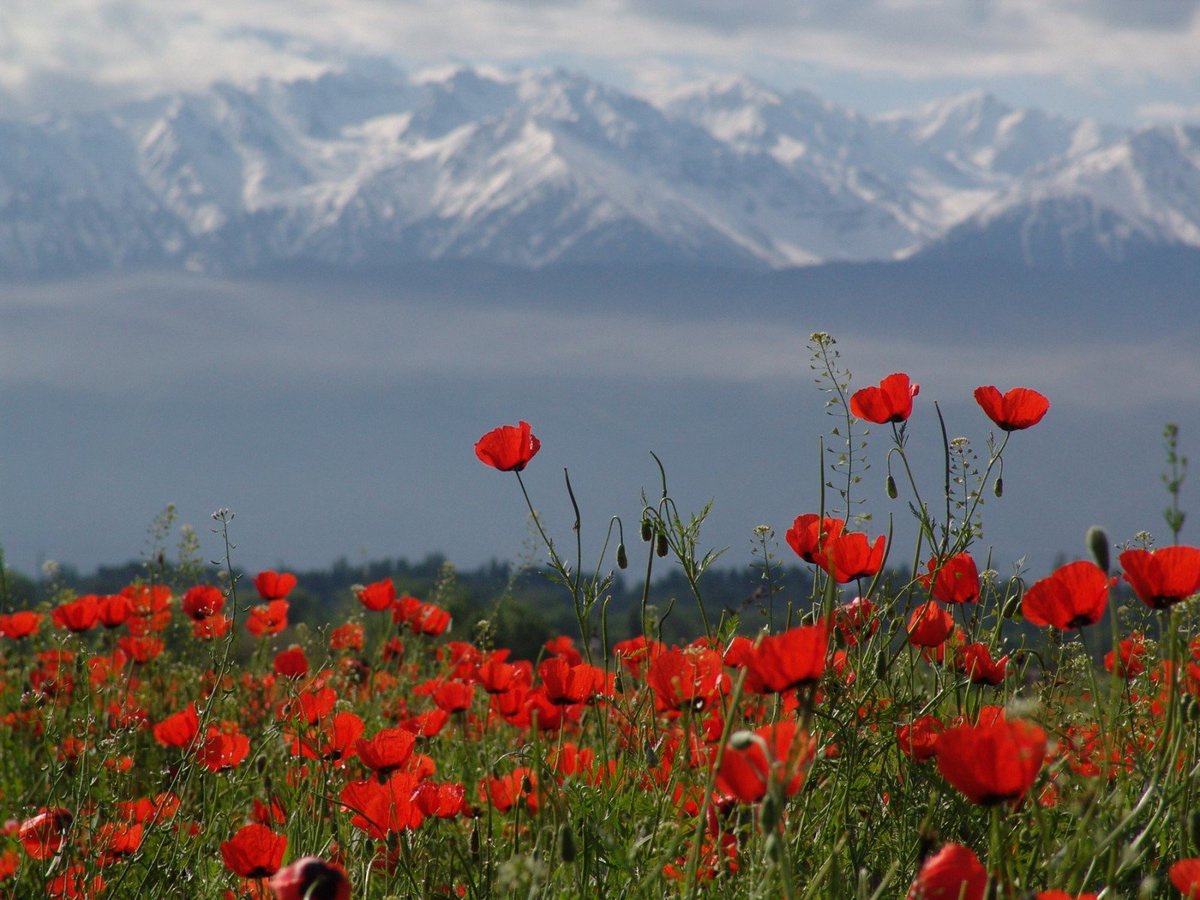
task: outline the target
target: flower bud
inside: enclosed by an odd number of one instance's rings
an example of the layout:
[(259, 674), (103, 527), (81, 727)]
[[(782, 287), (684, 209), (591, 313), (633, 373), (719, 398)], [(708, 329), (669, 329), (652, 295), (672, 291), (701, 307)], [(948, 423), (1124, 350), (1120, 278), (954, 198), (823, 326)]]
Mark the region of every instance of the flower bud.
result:
[(998, 498), (1003, 496), (1003, 478), (998, 476), (994, 484), (994, 495)]
[(893, 476), (888, 473), (885, 484), (885, 489), (888, 497), (892, 499), (896, 499), (898, 495), (897, 485)]
[(653, 532), (651, 524), (648, 519), (643, 519), (641, 523), (640, 534), (642, 542), (650, 542), (653, 536)]
[(1091, 526), (1086, 533), (1085, 543), (1095, 563), (1107, 574), (1110, 570), (1110, 557), (1108, 540), (1106, 532), (1100, 526)]
[(623, 570), (628, 567), (628, 561), (626, 549), (624, 543), (619, 543), (616, 552), (616, 564), (618, 568)]
[(567, 863), (574, 863), (576, 856), (576, 846), (572, 830), (569, 823), (564, 822), (560, 829), (560, 852), (562, 860)]
[(660, 533), (656, 537), (655, 552), (658, 557), (667, 557), (669, 550), (669, 545), (666, 534)]

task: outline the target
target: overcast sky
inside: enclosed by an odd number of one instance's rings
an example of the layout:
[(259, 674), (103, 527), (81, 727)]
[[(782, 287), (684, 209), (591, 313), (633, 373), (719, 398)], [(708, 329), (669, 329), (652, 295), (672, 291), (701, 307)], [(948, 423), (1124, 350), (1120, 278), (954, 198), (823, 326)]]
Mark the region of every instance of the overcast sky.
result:
[(509, 66), (562, 65), (647, 94), (700, 74), (746, 72), (778, 88), (805, 87), (866, 113), (904, 107), (966, 89), (985, 87), (1009, 102), (1122, 123), (1200, 118), (1200, 0), (337, 0), (4, 0), (0, 16), (0, 116), (81, 107), (181, 87), (199, 87), (214, 80), (311, 74), (359, 56), (383, 56), (411, 70), (454, 61)]

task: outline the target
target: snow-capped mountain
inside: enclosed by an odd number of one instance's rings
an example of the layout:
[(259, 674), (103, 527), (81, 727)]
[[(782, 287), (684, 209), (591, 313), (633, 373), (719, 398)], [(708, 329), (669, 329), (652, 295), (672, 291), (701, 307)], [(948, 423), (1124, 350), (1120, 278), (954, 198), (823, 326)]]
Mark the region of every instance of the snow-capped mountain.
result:
[(531, 268), (576, 262), (689, 262), (775, 268), (837, 260), (883, 260), (923, 254), (1016, 256), (1031, 263), (1060, 263), (1097, 255), (1118, 258), (1139, 246), (1200, 246), (1200, 143), (1194, 130), (1164, 127), (1131, 132), (1009, 107), (987, 94), (965, 94), (903, 113), (870, 118), (801, 91), (782, 93), (744, 78), (713, 79), (651, 102), (570, 72), (529, 71), (511, 74), (461, 67), (411, 76), (383, 64), (355, 66), (312, 79), (216, 85), (201, 93), (169, 95), (96, 113), (0, 122), (0, 273), (21, 274), (164, 265), (225, 272), (304, 259), (346, 264), (415, 260), (478, 260)]

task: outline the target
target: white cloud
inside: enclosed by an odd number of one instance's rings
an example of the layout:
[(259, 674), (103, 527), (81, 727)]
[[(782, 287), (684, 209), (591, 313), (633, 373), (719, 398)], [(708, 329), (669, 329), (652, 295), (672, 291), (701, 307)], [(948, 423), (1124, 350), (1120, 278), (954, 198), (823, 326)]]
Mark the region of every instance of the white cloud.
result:
[(908, 78), (1042, 76), (1086, 82), (1097, 77), (1195, 79), (1200, 73), (1200, 22), (1195, 14), (1199, 0), (991, 0), (758, 0), (752, 4), (719, 0), (454, 0), (339, 0), (217, 0), (204, 4), (177, 0), (5, 0), (5, 31), (0, 34), (0, 90), (29, 109), (84, 103), (89, 93), (97, 100), (180, 87), (197, 87), (215, 80), (303, 74), (355, 55), (385, 55), (412, 67), (455, 60), (505, 62), (576, 59), (583, 65), (642, 68), (646, 59), (689, 68), (697, 61), (722, 69), (752, 69), (763, 60), (842, 71), (884, 73)]
[(1154, 102), (1144, 104), (1138, 107), (1136, 111), (1138, 118), (1148, 123), (1180, 122), (1193, 123), (1200, 122), (1200, 103), (1190, 105), (1173, 102)]

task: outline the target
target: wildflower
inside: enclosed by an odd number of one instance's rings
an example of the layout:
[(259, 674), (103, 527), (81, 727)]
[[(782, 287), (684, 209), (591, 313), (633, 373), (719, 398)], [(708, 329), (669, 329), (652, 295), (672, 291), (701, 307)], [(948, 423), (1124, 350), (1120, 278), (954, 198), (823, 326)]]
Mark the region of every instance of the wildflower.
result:
[(396, 596), (394, 584), (389, 577), (381, 581), (370, 584), (358, 590), (355, 595), (365, 609), (372, 611), (384, 611), (393, 605)]
[(199, 720), (195, 704), (191, 702), (186, 709), (168, 716), (153, 728), (153, 734), (156, 740), (165, 747), (184, 748), (190, 746), (195, 739), (199, 731)]
[(790, 796), (798, 792), (803, 782), (805, 772), (815, 753), (815, 741), (802, 733), (797, 736), (798, 726), (794, 720), (788, 719), (758, 729), (751, 733), (743, 733), (744, 741), (732, 741), (725, 748), (716, 778), (717, 789), (743, 803), (754, 803), (764, 799), (772, 784), (778, 784), (784, 796)]
[(126, 623), (132, 614), (133, 610), (132, 603), (128, 597), (118, 594), (97, 597), (97, 618), (105, 628), (116, 628)]
[(351, 823), (377, 840), (386, 840), (388, 833), (397, 833), (419, 827), (425, 816), (413, 801), (413, 795), (420, 780), (416, 774), (405, 772), (394, 772), (382, 783), (375, 779), (347, 784), (339, 794), (342, 806), (353, 813)]
[(280, 869), (288, 841), (286, 836), (277, 834), (265, 825), (249, 824), (244, 826), (230, 839), (221, 843), (220, 848), (225, 865), (231, 871), (244, 878), (266, 878), (272, 876)]
[(1135, 677), (1146, 670), (1144, 659), (1146, 652), (1143, 636), (1139, 633), (1135, 633), (1120, 641), (1116, 653), (1109, 651), (1104, 658), (1105, 669), (1112, 674), (1127, 680)]
[(830, 538), (823, 544), (823, 549), (815, 555), (817, 564), (827, 572), (837, 583), (843, 584), (861, 577), (873, 577), (882, 567), (885, 554), (886, 536), (880, 535), (875, 541), (873, 545), (869, 543), (866, 535), (861, 533), (843, 532), (836, 537)]
[(402, 766), (410, 757), (416, 742), (416, 735), (409, 731), (401, 728), (389, 728), (381, 730), (369, 739), (359, 738), (356, 743), (359, 760), (374, 771), (386, 775)]
[(930, 601), (917, 607), (912, 613), (906, 626), (910, 643), (915, 646), (932, 648), (943, 644), (954, 629), (953, 616), (934, 601)]
[(974, 397), (987, 416), (1001, 429), (1009, 432), (1029, 428), (1041, 421), (1050, 406), (1046, 397), (1036, 391), (1026, 388), (1015, 388), (1002, 395), (995, 386), (982, 386), (975, 389)]
[(262, 638), (279, 633), (286, 628), (288, 623), (287, 616), (289, 605), (288, 601), (283, 599), (275, 599), (266, 604), (256, 605), (250, 609), (246, 624), (247, 629), (253, 636)]
[(907, 420), (911, 414), (913, 406), (913, 399), (919, 392), (919, 385), (910, 382), (909, 375), (902, 373), (893, 373), (884, 378), (878, 387), (866, 387), (854, 393), (850, 400), (850, 411), (854, 416), (876, 424), (897, 423)]
[(972, 557), (967, 553), (960, 553), (939, 562), (935, 557), (927, 562), (928, 574), (920, 576), (918, 580), (934, 599), (947, 604), (969, 603), (977, 601), (980, 593), (980, 580), (976, 565)]
[(779, 693), (818, 682), (824, 673), (828, 648), (828, 629), (823, 622), (815, 625), (797, 626), (777, 636), (763, 635), (745, 656), (744, 663), (748, 671), (745, 684), (748, 690), (758, 693)]
[(299, 645), (294, 645), (280, 652), (274, 657), (273, 666), (274, 672), (281, 677), (297, 679), (302, 678), (308, 673), (309, 664), (303, 649)]
[(296, 577), (289, 573), (280, 573), (270, 570), (266, 570), (259, 573), (254, 580), (255, 587), (262, 599), (266, 601), (284, 600), (297, 583)]
[(785, 533), (785, 540), (798, 556), (810, 564), (817, 564), (821, 549), (827, 541), (836, 538), (842, 533), (845, 524), (840, 518), (823, 518), (814, 514), (804, 514), (795, 519), (792, 526)]
[(955, 668), (969, 677), (972, 682), (993, 685), (999, 685), (1004, 681), (1009, 657), (1005, 655), (997, 660), (992, 659), (989, 648), (985, 645), (977, 642), (956, 648), (954, 654)]
[(1170, 868), (1168, 874), (1173, 884), (1187, 900), (1197, 900), (1200, 896), (1200, 858), (1186, 858), (1175, 862)]
[(277, 900), (351, 900), (350, 883), (344, 870), (339, 866), (315, 856), (305, 856), (278, 870), (271, 878), (269, 885)]
[(361, 650), (364, 645), (365, 630), (361, 624), (354, 622), (348, 622), (336, 628), (330, 633), (329, 643), (331, 650)]
[(1171, 546), (1152, 551), (1140, 549), (1127, 550), (1120, 555), (1119, 561), (1124, 571), (1123, 579), (1130, 584), (1138, 597), (1145, 605), (1158, 610), (1165, 609), (1200, 591), (1200, 549), (1188, 546)]
[(215, 772), (235, 768), (242, 763), (249, 754), (250, 746), (249, 738), (238, 730), (236, 723), (230, 722), (223, 722), (220, 728), (211, 725), (204, 740), (196, 750), (197, 761), (210, 771)]
[(543, 683), (547, 698), (553, 703), (560, 705), (567, 705), (585, 702), (600, 694), (611, 693), (612, 676), (607, 677), (602, 669), (583, 663), (573, 666), (562, 657), (554, 657), (544, 660), (538, 667), (538, 673)]
[(696, 648), (685, 650), (672, 649), (656, 656), (648, 668), (646, 680), (655, 694), (656, 707), (660, 710), (703, 709), (709, 705), (726, 683), (722, 657), (714, 651)]
[(42, 614), (29, 611), (20, 611), (5, 615), (0, 615), (0, 636), (8, 637), (17, 640), (25, 638), (37, 632), (43, 618)]
[(226, 599), (224, 593), (218, 588), (208, 585), (199, 585), (191, 588), (185, 593), (181, 601), (181, 607), (185, 615), (196, 621), (201, 621), (217, 614), (222, 610)]
[(21, 822), (18, 831), (18, 839), (29, 856), (40, 860), (54, 856), (61, 848), (74, 817), (68, 810), (62, 807), (51, 807), (43, 809), (35, 815)]
[(224, 637), (232, 624), (232, 619), (222, 614), (217, 614), (205, 619), (194, 621), (192, 631), (194, 637), (201, 640), (210, 640), (216, 638)]
[(938, 738), (945, 729), (944, 725), (936, 716), (926, 715), (913, 720), (910, 724), (904, 724), (897, 727), (897, 741), (901, 751), (915, 761), (924, 761), (936, 755)]
[(851, 601), (842, 605), (837, 609), (835, 617), (835, 626), (847, 646), (855, 646), (877, 632), (881, 624), (875, 616), (876, 604), (866, 598), (856, 597)]
[(910, 889), (907, 900), (983, 900), (988, 878), (987, 873), (974, 851), (960, 844), (948, 843), (923, 863)]
[(1047, 748), (1047, 736), (1040, 727), (1020, 720), (1010, 720), (1000, 717), (989, 723), (963, 724), (947, 729), (938, 739), (938, 769), (943, 778), (975, 804), (988, 805), (1020, 799), (1026, 793), (1041, 770)]
[(530, 424), (521, 420), (517, 426), (506, 425), (497, 428), (482, 436), (474, 447), (476, 455), (482, 462), (501, 471), (522, 471), (531, 459), (540, 449), (541, 444), (537, 437), (532, 434)]
[(70, 631), (74, 633), (80, 633), (88, 631), (94, 627), (98, 619), (99, 610), (98, 605), (98, 598), (94, 595), (84, 595), (73, 601), (61, 604), (52, 611), (52, 619), (56, 626)]
[(1040, 580), (1030, 587), (1022, 599), (1022, 612), (1026, 619), (1036, 625), (1049, 625), (1064, 631), (1096, 623), (1102, 616), (1107, 605), (1110, 582), (1104, 571), (1090, 561), (1076, 561), (1059, 568), (1050, 576)]

